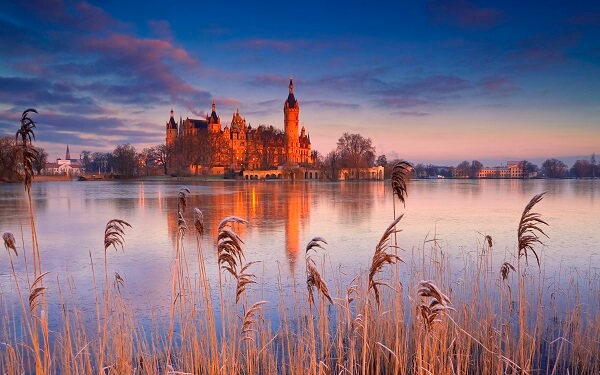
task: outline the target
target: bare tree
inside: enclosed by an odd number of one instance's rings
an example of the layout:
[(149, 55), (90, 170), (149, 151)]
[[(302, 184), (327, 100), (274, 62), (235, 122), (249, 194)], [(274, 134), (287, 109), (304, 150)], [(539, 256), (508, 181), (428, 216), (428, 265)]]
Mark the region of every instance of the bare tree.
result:
[(547, 178), (561, 178), (566, 174), (567, 170), (567, 165), (560, 160), (553, 158), (551, 159), (547, 159), (542, 165), (542, 169)]
[(133, 176), (137, 169), (137, 154), (135, 148), (128, 143), (121, 145), (117, 146), (113, 152), (114, 160), (114, 165), (116, 172), (121, 174), (127, 177)]
[(579, 178), (589, 177), (591, 174), (592, 165), (591, 164), (588, 160), (577, 160), (574, 164), (571, 169), (571, 175), (576, 177)]
[(21, 178), (17, 171), (18, 161), (18, 148), (11, 137), (0, 137), (0, 181), (19, 181)]
[(594, 178), (595, 180), (596, 164), (596, 157), (595, 153), (592, 153), (590, 158), (590, 162), (592, 166), (592, 178)]
[(324, 159), (322, 166), (322, 171), (324, 176), (328, 179), (332, 181), (336, 181), (339, 177), (339, 173), (341, 158), (339, 152), (336, 150), (331, 150)]
[(37, 152), (37, 157), (33, 162), (33, 166), (39, 175), (46, 166), (48, 158), (48, 154), (44, 149), (39, 147), (35, 147), (35, 148)]
[(359, 134), (344, 133), (339, 139), (337, 145), (337, 149), (342, 161), (342, 166), (355, 169), (355, 175), (357, 179), (359, 175), (359, 169), (372, 166), (367, 163), (375, 161), (370, 159), (371, 154), (374, 158), (375, 149), (370, 138), (366, 138)]
[(478, 174), (481, 170), (483, 168), (483, 164), (477, 160), (473, 160), (469, 168), (469, 177), (472, 178), (477, 178)]
[(471, 164), (466, 160), (457, 165), (457, 166), (454, 170), (453, 177), (462, 178), (466, 178), (470, 176), (471, 166)]
[(527, 178), (528, 177), (533, 173), (537, 172), (539, 169), (537, 165), (533, 163), (526, 160), (522, 160), (519, 164), (519, 167), (522, 169), (523, 173), (523, 178)]

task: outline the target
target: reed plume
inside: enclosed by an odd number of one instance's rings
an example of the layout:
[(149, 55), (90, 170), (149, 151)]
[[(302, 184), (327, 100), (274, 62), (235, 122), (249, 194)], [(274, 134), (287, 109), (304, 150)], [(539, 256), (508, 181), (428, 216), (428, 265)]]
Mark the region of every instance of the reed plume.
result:
[(117, 219), (111, 219), (107, 224), (105, 229), (104, 244), (105, 248), (105, 252), (111, 246), (118, 250), (117, 246), (120, 246), (123, 250), (124, 232), (124, 227), (126, 226), (131, 228), (131, 225), (123, 220)]
[(305, 255), (307, 279), (308, 298), (310, 304), (314, 305), (315, 303), (313, 293), (313, 287), (333, 305), (333, 302), (326, 283), (321, 276), (317, 269), (316, 264), (309, 253), (311, 251), (315, 252), (319, 248), (325, 250), (321, 243), (328, 244), (322, 237), (314, 237), (308, 244), (306, 248)]
[(194, 208), (194, 226), (196, 229), (198, 235), (203, 236), (204, 234), (204, 220), (202, 211), (198, 208)]
[[(417, 307), (420, 317), (421, 317), (425, 327), (430, 330), (435, 322), (440, 321), (439, 317), (448, 310), (454, 311), (455, 309), (450, 306), (451, 302), (450, 298), (441, 292), (441, 290), (431, 281), (420, 281), (417, 294), (422, 298)], [(430, 297), (429, 304), (425, 301)]]
[(510, 263), (508, 262), (504, 262), (501, 267), (500, 269), (500, 273), (503, 281), (507, 280), (510, 272), (511, 271), (515, 272), (516, 271), (514, 266)]
[(178, 214), (178, 231), (180, 238), (183, 238), (187, 229), (187, 225), (185, 220), (183, 216), (181, 211), (179, 211)]
[(15, 239), (13, 234), (9, 232), (5, 232), (3, 235), (4, 244), (7, 251), (11, 250), (12, 249), (17, 257), (18, 257), (18, 253), (15, 244)]
[(125, 281), (118, 272), (116, 272), (114, 273), (115, 277), (115, 281), (114, 279), (113, 285), (117, 290), (120, 294), (121, 290), (120, 290), (123, 286), (124, 288), (124, 283)]
[(250, 266), (256, 263), (261, 263), (258, 261), (248, 262), (245, 266), (244, 265), (241, 269), (237, 274), (236, 299), (236, 303), (238, 303), (241, 295), (245, 292), (247, 285), (252, 284), (256, 284), (256, 277), (254, 274), (246, 272)]
[(529, 203), (528, 203), (523, 212), (519, 223), (518, 232), (518, 258), (525, 256), (526, 265), (528, 261), (528, 252), (531, 251), (535, 257), (539, 268), (540, 262), (539, 257), (533, 246), (537, 243), (543, 245), (542, 241), (539, 238), (539, 233), (547, 237), (547, 236), (540, 227), (541, 224), (548, 225), (548, 223), (541, 219), (541, 214), (539, 213), (531, 212), (534, 206), (543, 199), (544, 192), (533, 197)]
[(35, 109), (29, 108), (23, 112), (21, 120), (21, 128), (16, 132), (15, 139), (18, 143), (20, 137), (21, 139), (20, 146), (24, 171), (24, 182), (26, 190), (29, 192), (34, 172), (34, 163), (39, 159), (39, 153), (32, 145), (32, 139), (35, 140), (35, 134), (33, 130), (36, 126), (34, 121), (29, 116), (29, 112), (38, 113)]
[(405, 198), (407, 195), (407, 183), (410, 179), (410, 175), (413, 168), (412, 164), (403, 160), (399, 160), (394, 166), (392, 170), (391, 177), (391, 183), (393, 192), (405, 206)]
[(187, 195), (185, 194), (191, 194), (190, 190), (187, 188), (181, 188), (178, 194), (178, 212), (184, 212), (187, 206)]
[(218, 263), (220, 268), (229, 272), (237, 279), (238, 275), (237, 268), (245, 258), (243, 252), (242, 246), (243, 242), (237, 233), (226, 226), (233, 226), (233, 223), (240, 223), (247, 224), (247, 220), (232, 216), (222, 220), (219, 226), (219, 233), (217, 237), (217, 241)]
[(395, 228), (398, 222), (402, 219), (403, 214), (395, 219), (387, 228), (376, 247), (373, 257), (368, 278), (368, 290), (373, 289), (378, 307), (380, 303), (380, 296), (378, 288), (380, 286), (389, 286), (385, 282), (375, 279), (376, 274), (387, 264), (394, 264), (399, 261), (404, 262), (399, 256), (386, 252), (391, 247), (397, 248), (397, 246), (392, 246), (390, 237), (392, 234), (400, 232), (401, 230)]
[(235, 224), (243, 224), (247, 225), (248, 223), (249, 222), (241, 218), (234, 216), (230, 216), (225, 218), (219, 223), (218, 230), (219, 231), (223, 230), (226, 226), (230, 226), (231, 227)]
[(493, 246), (493, 240), (491, 236), (492, 235), (485, 235), (484, 238), (485, 241), (487, 242), (488, 248), (492, 248)]
[(47, 288), (42, 285), (43, 283), (42, 278), (49, 272), (45, 272), (36, 278), (30, 288), (29, 302), (30, 312), (34, 311), (38, 304), (37, 298), (44, 293), (43, 292)]
[(263, 306), (269, 302), (263, 300), (255, 303), (244, 315), (241, 333), (242, 337), (242, 341), (249, 340), (256, 341), (250, 336), (251, 332), (258, 332), (254, 327), (256, 323), (256, 314), (265, 307)]

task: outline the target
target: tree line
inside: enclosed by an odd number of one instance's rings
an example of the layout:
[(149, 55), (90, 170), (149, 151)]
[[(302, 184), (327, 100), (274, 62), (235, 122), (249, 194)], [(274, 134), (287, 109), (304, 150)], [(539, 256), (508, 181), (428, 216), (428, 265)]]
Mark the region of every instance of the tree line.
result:
[[(119, 145), (111, 152), (93, 152), (86, 150), (81, 151), (81, 161), (86, 173), (106, 175), (111, 173), (127, 177), (155, 174), (168, 174), (167, 165), (171, 166), (176, 174), (189, 174), (189, 165), (201, 165), (209, 167), (229, 160), (230, 154), (217, 143), (217, 139), (203, 139), (199, 137), (190, 137), (190, 139), (178, 141), (168, 147), (164, 143), (137, 151), (130, 143)], [(338, 140), (336, 147), (324, 156), (317, 151), (313, 151), (314, 167), (320, 169), (327, 180), (337, 180), (341, 169), (354, 170), (357, 177), (360, 169), (383, 165), (386, 178), (390, 175), (392, 167), (398, 160), (387, 160), (386, 155), (377, 156), (371, 138), (345, 132)], [(588, 159), (577, 160), (570, 168), (562, 161), (555, 158), (547, 159), (540, 167), (526, 160), (519, 162), (525, 177), (539, 172), (547, 178), (563, 178), (568, 177), (583, 178), (600, 176), (600, 167), (597, 163), (595, 153)], [(0, 137), (0, 181), (20, 181), (19, 167), (21, 160), (13, 137)], [(465, 177), (476, 178), (484, 165), (477, 160), (460, 162), (456, 167), (428, 165), (420, 163), (414, 165), (413, 176), (419, 178), (425, 178), (431, 176), (442, 176), (451, 179), (453, 169), (458, 169), (464, 172)], [(279, 155), (274, 154), (267, 143), (260, 150), (248, 150), (248, 160), (255, 158), (258, 168), (265, 169), (272, 167)], [(36, 148), (38, 157), (33, 165), (39, 175), (48, 163), (48, 154), (43, 148)], [(282, 134), (268, 134), (278, 129), (265, 128), (265, 141)]]

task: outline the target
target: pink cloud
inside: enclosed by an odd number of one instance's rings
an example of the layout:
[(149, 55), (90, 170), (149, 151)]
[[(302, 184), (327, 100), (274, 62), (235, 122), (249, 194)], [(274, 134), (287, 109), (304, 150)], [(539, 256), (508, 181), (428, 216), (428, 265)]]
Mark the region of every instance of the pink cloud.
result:
[(392, 97), (388, 98), (382, 98), (380, 102), (379, 101), (380, 106), (395, 108), (407, 108), (430, 104), (430, 102), (426, 100), (421, 99), (412, 97)]
[(148, 25), (153, 34), (160, 39), (164, 40), (173, 41), (173, 33), (169, 21), (165, 20), (149, 20)]
[(276, 75), (267, 74), (265, 75), (258, 75), (253, 78), (250, 83), (256, 86), (274, 86), (285, 87), (289, 82), (289, 77), (280, 76)]
[(177, 47), (167, 41), (155, 39), (142, 39), (123, 34), (113, 34), (106, 38), (94, 38), (81, 40), (80, 48), (87, 51), (126, 57), (134, 57), (140, 60), (141, 64), (155, 63), (167, 59), (171, 59), (177, 62), (193, 66), (199, 65), (197, 61), (191, 58), (185, 50)]
[(222, 105), (226, 107), (239, 107), (241, 102), (239, 100), (232, 98), (214, 98), (214, 100), (217, 106), (217, 109)]
[(480, 7), (468, 0), (460, 0), (456, 1), (448, 0), (434, 0), (429, 2), (427, 7), (431, 15), (434, 22), (439, 23), (447, 23), (466, 28), (489, 28), (495, 26), (504, 20), (505, 16), (504, 12), (495, 8), (485, 7)]
[(514, 94), (522, 90), (517, 86), (509, 79), (505, 77), (495, 76), (491, 76), (493, 77), (488, 77), (480, 81), (480, 86), (484, 93), (492, 95), (502, 96), (506, 96)]
[(297, 45), (289, 41), (276, 40), (262, 39), (250, 39), (244, 43), (247, 47), (254, 48), (271, 48), (277, 50), (281, 52), (290, 52)]

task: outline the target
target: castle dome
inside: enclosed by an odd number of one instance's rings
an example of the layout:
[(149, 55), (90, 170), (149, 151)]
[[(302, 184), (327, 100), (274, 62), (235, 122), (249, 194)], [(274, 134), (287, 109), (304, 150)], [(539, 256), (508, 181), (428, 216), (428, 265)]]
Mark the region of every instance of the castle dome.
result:
[(231, 123), (231, 128), (243, 128), (245, 125), (245, 121), (239, 113), (239, 109), (236, 109), (236, 111), (233, 116)]

